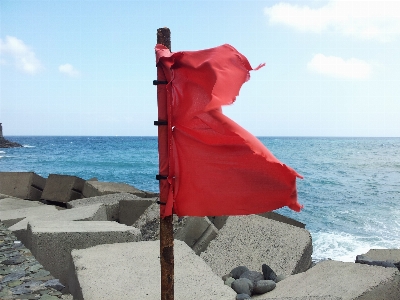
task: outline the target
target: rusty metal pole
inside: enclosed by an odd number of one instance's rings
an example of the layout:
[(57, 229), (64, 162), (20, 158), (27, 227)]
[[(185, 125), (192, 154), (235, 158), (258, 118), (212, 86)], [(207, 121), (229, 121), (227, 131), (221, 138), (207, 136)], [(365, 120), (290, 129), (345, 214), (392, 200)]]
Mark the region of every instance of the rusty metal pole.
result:
[[(163, 218), (160, 217), (160, 253), (161, 275), (161, 300), (174, 300), (174, 255), (173, 248), (174, 244), (173, 229), (173, 215)], [(169, 126), (158, 126), (159, 169), (159, 175), (166, 178), (169, 174), (168, 153), (169, 142), (168, 139), (168, 130)], [(165, 84), (158, 84), (157, 89), (158, 117), (158, 121), (166, 121), (168, 124), (167, 97), (166, 88)], [(157, 44), (161, 44), (165, 46), (171, 51), (170, 31), (169, 28), (159, 28), (157, 31)], [(160, 186), (160, 203), (166, 203), (168, 198), (169, 184), (166, 179), (160, 179), (159, 188)], [(166, 78), (161, 67), (157, 67), (157, 81), (165, 81)]]

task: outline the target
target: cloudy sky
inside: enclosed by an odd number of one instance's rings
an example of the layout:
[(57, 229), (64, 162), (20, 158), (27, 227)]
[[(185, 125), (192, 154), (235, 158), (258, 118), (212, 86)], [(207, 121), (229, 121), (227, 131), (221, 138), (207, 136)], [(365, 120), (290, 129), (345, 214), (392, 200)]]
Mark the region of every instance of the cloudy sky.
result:
[(172, 30), (172, 51), (205, 49), (228, 43), (245, 55), (254, 67), (265, 62), (265, 67), (251, 73), (252, 79), (244, 85), (236, 102), (223, 110), (227, 115), (257, 136), (400, 136), (400, 1), (150, 1), (38, 1), (0, 0), (0, 121), (5, 135), (157, 135), (156, 128), (152, 125), (157, 116), (156, 91), (151, 81), (156, 77), (154, 54), (157, 28), (166, 26)]

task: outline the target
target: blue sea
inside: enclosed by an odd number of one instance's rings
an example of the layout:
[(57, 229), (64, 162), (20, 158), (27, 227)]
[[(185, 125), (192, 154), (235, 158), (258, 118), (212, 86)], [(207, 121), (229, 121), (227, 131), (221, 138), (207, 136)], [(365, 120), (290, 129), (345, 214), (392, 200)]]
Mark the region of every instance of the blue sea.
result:
[[(304, 179), (298, 181), (299, 202), (305, 206), (299, 214), (286, 208), (276, 211), (304, 223), (312, 236), (314, 249), (313, 260), (329, 259), (345, 261), (354, 261), (356, 255), (365, 253), (371, 248), (400, 248), (400, 138), (357, 138), (261, 137), (259, 138), (276, 157), (303, 175)], [(50, 173), (80, 176), (84, 179), (97, 178), (101, 181), (121, 182), (130, 184), (142, 190), (158, 192), (158, 183), (155, 179), (158, 169), (157, 137), (81, 137), (11, 136), (6, 138), (24, 145), (24, 148), (0, 149), (0, 171), (33, 171), (46, 178)]]

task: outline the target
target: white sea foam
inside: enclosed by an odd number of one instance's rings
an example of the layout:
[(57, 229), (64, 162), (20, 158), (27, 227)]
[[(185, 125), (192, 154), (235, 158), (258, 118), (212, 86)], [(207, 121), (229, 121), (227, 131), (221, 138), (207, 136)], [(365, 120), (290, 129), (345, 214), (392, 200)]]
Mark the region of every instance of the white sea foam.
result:
[(7, 153), (4, 151), (0, 151), (0, 153)]
[(36, 146), (27, 145), (23, 145), (23, 147), (28, 148), (35, 148)]
[(387, 246), (381, 244), (370, 240), (367, 238), (354, 236), (347, 233), (329, 232), (319, 232), (315, 233), (312, 233), (313, 243), (313, 260), (329, 259), (347, 262), (354, 262), (357, 255), (364, 254), (371, 249), (380, 249), (387, 248)]

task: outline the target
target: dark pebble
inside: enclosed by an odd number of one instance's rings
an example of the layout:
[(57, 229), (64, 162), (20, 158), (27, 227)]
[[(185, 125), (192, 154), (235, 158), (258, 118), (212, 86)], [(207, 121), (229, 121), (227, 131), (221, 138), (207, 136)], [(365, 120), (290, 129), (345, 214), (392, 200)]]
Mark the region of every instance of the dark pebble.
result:
[(277, 276), (275, 272), (269, 266), (265, 264), (263, 264), (262, 267), (262, 271), (265, 280), (271, 280), (275, 282), (277, 281)]
[(264, 277), (262, 273), (254, 271), (246, 271), (239, 277), (242, 278), (246, 278), (250, 280), (253, 284), (254, 285), (257, 281), (262, 280), (264, 280)]
[(247, 294), (237, 294), (236, 299), (236, 300), (240, 300), (251, 299), (251, 297)]
[(232, 282), (231, 288), (238, 294), (247, 294), (250, 296), (252, 292), (253, 288), (253, 282), (246, 278), (239, 278)]
[(230, 272), (232, 278), (233, 277), (235, 279), (239, 279), (242, 274), (247, 271), (249, 271), (249, 269), (247, 267), (243, 266), (239, 266), (235, 268)]
[(274, 281), (270, 280), (261, 280), (255, 283), (257, 284), (254, 285), (253, 292), (255, 294), (263, 294), (273, 290), (276, 286), (276, 284)]

